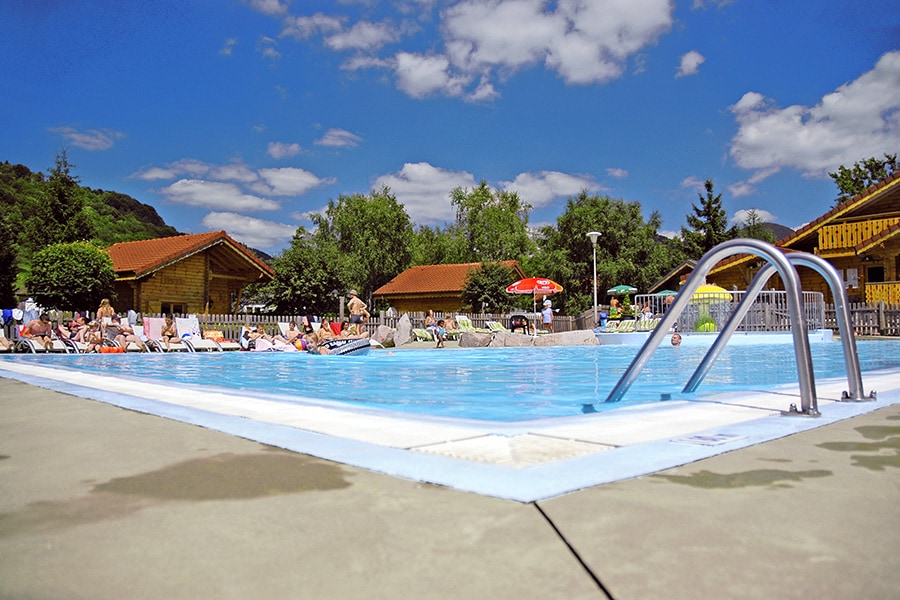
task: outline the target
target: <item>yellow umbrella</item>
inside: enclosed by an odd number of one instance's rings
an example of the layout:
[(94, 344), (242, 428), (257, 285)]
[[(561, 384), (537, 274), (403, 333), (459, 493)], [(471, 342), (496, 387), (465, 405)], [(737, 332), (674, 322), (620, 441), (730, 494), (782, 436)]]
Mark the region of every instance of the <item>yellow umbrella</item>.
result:
[(696, 289), (692, 296), (692, 302), (702, 302), (706, 303), (721, 302), (728, 302), (732, 300), (732, 295), (725, 289), (719, 286), (710, 284), (703, 284)]

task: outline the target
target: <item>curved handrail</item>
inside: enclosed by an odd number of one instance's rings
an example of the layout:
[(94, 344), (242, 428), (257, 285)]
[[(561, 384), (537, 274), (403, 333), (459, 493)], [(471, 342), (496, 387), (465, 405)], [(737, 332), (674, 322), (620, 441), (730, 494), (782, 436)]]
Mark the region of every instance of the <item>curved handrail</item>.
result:
[[(831, 264), (820, 257), (807, 253), (793, 253), (786, 256), (792, 264), (813, 269), (825, 278), (834, 298), (837, 321), (842, 344), (848, 379), (848, 390), (841, 399), (857, 401), (865, 400), (856, 344), (849, 313), (849, 302), (840, 276)], [(770, 263), (761, 268), (748, 287), (745, 296), (726, 322), (719, 335), (682, 391), (686, 393), (693, 393), (706, 376), (732, 334), (743, 320), (756, 297), (776, 270)]]
[(605, 402), (616, 402), (621, 400), (686, 306), (697, 288), (702, 285), (708, 272), (720, 261), (735, 254), (752, 254), (765, 259), (775, 267), (785, 284), (787, 304), (792, 321), (796, 326), (791, 327), (794, 343), (801, 397), (801, 414), (818, 415), (816, 395), (806, 322), (803, 312), (802, 294), (796, 269), (783, 253), (770, 244), (757, 239), (734, 239), (718, 245), (706, 253), (698, 262), (690, 278), (658, 325), (651, 334), (607, 398)]

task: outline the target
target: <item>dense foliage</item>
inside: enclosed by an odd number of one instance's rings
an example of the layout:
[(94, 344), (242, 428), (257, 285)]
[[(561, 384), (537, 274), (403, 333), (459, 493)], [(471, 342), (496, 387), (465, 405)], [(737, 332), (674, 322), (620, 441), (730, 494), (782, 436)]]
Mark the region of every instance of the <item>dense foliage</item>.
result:
[(88, 242), (69, 242), (49, 245), (33, 255), (31, 270), (26, 282), (29, 293), (39, 305), (65, 310), (88, 310), (98, 305), (102, 298), (109, 297), (115, 278), (112, 262), (108, 254), (101, 249)]
[(898, 171), (897, 154), (890, 154), (884, 153), (884, 160), (873, 157), (859, 161), (849, 168), (841, 165), (837, 171), (829, 174), (839, 189), (839, 195), (835, 201), (834, 207), (860, 194), (873, 185), (885, 179)]
[(3, 306), (15, 305), (15, 292), (25, 289), (25, 282), (32, 267), (33, 255), (50, 244), (88, 241), (103, 249), (117, 242), (150, 239), (178, 234), (177, 230), (165, 223), (154, 208), (123, 194), (83, 187), (72, 173), (74, 166), (70, 164), (65, 151), (60, 151), (47, 175), (36, 172), (21, 164), (0, 163), (0, 228), (4, 242), (0, 255), (0, 300)]
[(506, 288), (517, 279), (514, 270), (500, 263), (486, 262), (480, 268), (471, 272), (467, 281), (462, 300), (475, 312), (483, 312), (498, 313), (507, 312), (513, 305), (513, 297), (505, 292)]

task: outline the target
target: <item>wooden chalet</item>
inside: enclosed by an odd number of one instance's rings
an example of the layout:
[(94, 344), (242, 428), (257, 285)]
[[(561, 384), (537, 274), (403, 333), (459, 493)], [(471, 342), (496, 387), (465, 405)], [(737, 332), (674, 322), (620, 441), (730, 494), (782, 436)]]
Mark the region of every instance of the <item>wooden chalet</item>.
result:
[[(900, 172), (895, 174), (837, 207), (777, 242), (776, 246), (785, 252), (800, 251), (816, 254), (831, 263), (841, 274), (851, 302), (875, 302), (900, 303)], [(708, 281), (727, 288), (745, 289), (762, 264), (756, 256), (740, 256), (727, 259), (714, 267), (707, 276)], [(802, 290), (823, 292), (827, 301), (833, 301), (827, 284), (821, 276), (809, 269), (799, 268)], [(777, 275), (770, 280), (769, 287), (785, 289)]]
[(115, 284), (117, 297), (114, 304), (119, 311), (133, 310), (143, 313), (234, 313), (239, 305), (243, 288), (250, 283), (272, 281), (274, 270), (223, 231), (210, 232), (115, 244), (107, 249), (117, 277)]
[[(377, 299), (383, 299), (399, 312), (423, 312), (429, 309), (447, 313), (459, 311), (466, 307), (462, 295), (471, 272), (481, 268), (483, 263), (470, 263), (414, 266), (401, 273), (389, 282), (376, 290), (372, 295)], [(515, 280), (526, 277), (516, 261), (502, 261), (501, 264), (515, 270)]]

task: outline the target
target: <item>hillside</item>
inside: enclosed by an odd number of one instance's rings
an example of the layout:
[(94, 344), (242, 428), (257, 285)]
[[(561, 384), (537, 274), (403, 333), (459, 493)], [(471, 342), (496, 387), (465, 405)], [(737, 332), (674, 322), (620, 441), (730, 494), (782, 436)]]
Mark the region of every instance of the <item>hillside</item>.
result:
[[(124, 194), (79, 186), (77, 192), (84, 204), (85, 217), (89, 226), (90, 240), (103, 248), (117, 242), (139, 240), (178, 235), (178, 231), (165, 223), (153, 207)], [(42, 201), (50, 191), (49, 182), (43, 173), (31, 171), (26, 165), (11, 164), (7, 161), (0, 164), (0, 205), (7, 223), (27, 223), (33, 216), (33, 207)]]

